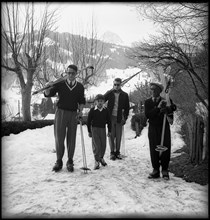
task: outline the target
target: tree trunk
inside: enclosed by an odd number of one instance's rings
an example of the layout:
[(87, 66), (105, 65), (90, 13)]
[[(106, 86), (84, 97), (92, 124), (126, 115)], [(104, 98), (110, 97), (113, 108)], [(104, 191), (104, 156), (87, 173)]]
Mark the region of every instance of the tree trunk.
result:
[(188, 140), (189, 142), (188, 141), (189, 147), (189, 151), (190, 159), (192, 162), (193, 154), (193, 117), (190, 113), (187, 117), (186, 115), (186, 121), (188, 133)]
[(140, 134), (139, 123), (137, 122), (135, 122), (135, 126), (136, 136), (139, 136)]
[(207, 157), (208, 153), (208, 127), (209, 129), (208, 125), (209, 127), (208, 118), (207, 116), (204, 121), (204, 128), (203, 143), (203, 148), (204, 146), (202, 154), (202, 160), (203, 160)]
[(32, 87), (30, 86), (26, 86), (25, 89), (21, 89), (22, 99), (22, 109), (23, 121), (31, 121), (31, 113), (30, 109), (31, 99), (31, 93)]
[(204, 137), (203, 139), (204, 135), (204, 123), (202, 117), (200, 117), (199, 120), (199, 144), (200, 142), (199, 151), (199, 164), (202, 160), (202, 154), (204, 150), (204, 145), (203, 141)]

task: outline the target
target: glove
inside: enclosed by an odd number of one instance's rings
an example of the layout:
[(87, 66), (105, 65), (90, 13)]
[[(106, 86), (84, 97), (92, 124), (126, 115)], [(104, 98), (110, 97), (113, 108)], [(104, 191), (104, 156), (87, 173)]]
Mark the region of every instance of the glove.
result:
[(90, 132), (89, 131), (88, 135), (91, 139), (92, 136), (92, 133)]
[(123, 119), (121, 121), (121, 125), (125, 125), (126, 121), (127, 120)]
[(167, 114), (168, 112), (168, 111), (167, 107), (162, 107), (164, 108), (160, 108), (160, 113), (162, 113)]
[(82, 117), (83, 115), (81, 111), (78, 111), (77, 114), (77, 116), (76, 116), (78, 120), (82, 120)]
[(172, 112), (171, 107), (167, 107), (169, 106), (165, 107), (164, 107), (160, 109), (160, 112), (166, 114), (170, 114)]
[(166, 101), (165, 100), (161, 100), (157, 107), (159, 108), (163, 108), (166, 107)]
[(175, 104), (172, 104), (170, 107), (172, 111), (176, 111), (177, 108)]

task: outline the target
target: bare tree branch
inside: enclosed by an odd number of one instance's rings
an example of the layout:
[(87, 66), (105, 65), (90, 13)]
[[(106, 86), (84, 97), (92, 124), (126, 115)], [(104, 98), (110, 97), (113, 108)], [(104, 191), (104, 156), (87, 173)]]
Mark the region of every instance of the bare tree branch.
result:
[(206, 104), (205, 99), (208, 94), (208, 87), (206, 81), (208, 70), (207, 66), (205, 64), (205, 59), (198, 61), (197, 56), (205, 53), (208, 58), (208, 52), (205, 48), (205, 45), (208, 45), (207, 40), (207, 36), (208, 24), (207, 20), (208, 14), (208, 3), (187, 3), (165, 4), (150, 3), (141, 5), (137, 9), (142, 15), (156, 23), (160, 26), (160, 35), (152, 37), (147, 41), (137, 43), (130, 51), (130, 57), (151, 68), (156, 68), (160, 65), (164, 66), (169, 65), (173, 66), (176, 65), (179, 70), (183, 70), (183, 73), (188, 74), (193, 86), (195, 94), (200, 102), (201, 101), (208, 109), (208, 104)]
[[(49, 12), (48, 7), (46, 7), (43, 15), (41, 18), (41, 24), (39, 27), (39, 22), (35, 20), (35, 3), (27, 3), (25, 13), (22, 17), (20, 11), (20, 3), (11, 2), (13, 3), (3, 3), (3, 17), (4, 21), (2, 25), (2, 37), (5, 41), (6, 46), (12, 54), (11, 58), (7, 55), (1, 60), (3, 61), (1, 66), (6, 69), (12, 71), (16, 73), (20, 82), (22, 98), (23, 119), (26, 121), (31, 120), (30, 108), (31, 96), (31, 90), (33, 85), (34, 75), (42, 61), (41, 58), (42, 51), (44, 44), (44, 40), (48, 33), (48, 32), (54, 23), (54, 19), (55, 11), (53, 13)], [(36, 27), (38, 30), (37, 32)]]

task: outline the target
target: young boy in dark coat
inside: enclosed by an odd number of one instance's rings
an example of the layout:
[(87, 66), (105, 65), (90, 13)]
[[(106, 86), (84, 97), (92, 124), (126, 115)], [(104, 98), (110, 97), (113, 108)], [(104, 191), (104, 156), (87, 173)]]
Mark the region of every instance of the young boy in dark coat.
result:
[(95, 99), (95, 106), (91, 108), (88, 114), (87, 125), (89, 137), (92, 137), (92, 148), (95, 160), (95, 164), (94, 169), (99, 169), (100, 167), (100, 163), (104, 166), (108, 165), (107, 164), (104, 159), (104, 157), (106, 149), (106, 129), (105, 125), (107, 124), (108, 130), (108, 137), (110, 136), (111, 132), (111, 121), (109, 113), (107, 108), (104, 107), (104, 105), (105, 99), (103, 95), (99, 94), (98, 94)]

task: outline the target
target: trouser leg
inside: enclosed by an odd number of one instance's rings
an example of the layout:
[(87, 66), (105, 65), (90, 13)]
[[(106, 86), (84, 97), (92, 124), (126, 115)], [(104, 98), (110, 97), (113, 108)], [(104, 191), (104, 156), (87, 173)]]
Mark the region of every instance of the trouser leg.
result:
[(164, 143), (163, 145), (168, 148), (166, 151), (162, 152), (161, 159), (160, 157), (161, 161), (162, 170), (168, 171), (169, 164), (170, 160), (171, 150), (171, 138), (170, 129), (171, 128), (167, 127), (166, 126), (165, 131)]
[(70, 163), (73, 163), (73, 158), (75, 150), (76, 136), (77, 131), (77, 127), (78, 121), (76, 117), (78, 113), (69, 111), (67, 112), (69, 120), (68, 122), (67, 137), (66, 141), (67, 139), (67, 147), (68, 155), (68, 159)]
[(111, 131), (111, 137), (110, 135), (109, 140), (110, 150), (111, 154), (114, 154), (116, 148), (115, 144), (116, 130), (116, 125), (117, 117), (113, 116), (112, 115), (111, 122), (112, 126)]
[(92, 148), (95, 160), (98, 161), (100, 160), (100, 147), (101, 143), (100, 136), (100, 132), (99, 128), (93, 127), (92, 128)]
[(107, 141), (106, 134), (106, 129), (104, 128), (100, 128), (100, 133), (101, 147), (100, 157), (103, 158), (105, 154), (106, 148), (106, 139)]
[(64, 142), (66, 134), (66, 120), (67, 122), (64, 112), (64, 110), (58, 109), (57, 108), (55, 115), (55, 119), (54, 124), (55, 122), (54, 133), (55, 137), (56, 149), (57, 160), (62, 160), (64, 154), (65, 148)]
[(120, 123), (116, 123), (116, 153), (117, 155), (120, 154), (121, 141), (122, 135), (122, 124)]
[(159, 145), (160, 145), (161, 135), (161, 127), (157, 127), (153, 126), (150, 125), (148, 130), (148, 134), (150, 149), (150, 153), (151, 161), (153, 169), (158, 170), (159, 170), (160, 165), (159, 158), (160, 160), (159, 156), (159, 152), (155, 150), (158, 144)]

